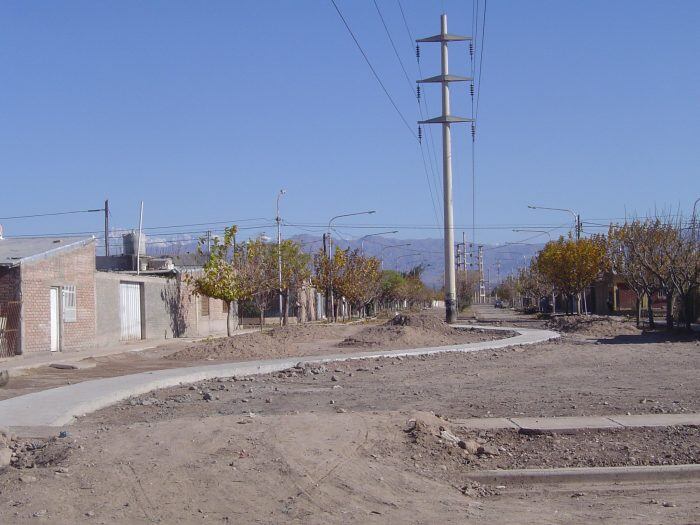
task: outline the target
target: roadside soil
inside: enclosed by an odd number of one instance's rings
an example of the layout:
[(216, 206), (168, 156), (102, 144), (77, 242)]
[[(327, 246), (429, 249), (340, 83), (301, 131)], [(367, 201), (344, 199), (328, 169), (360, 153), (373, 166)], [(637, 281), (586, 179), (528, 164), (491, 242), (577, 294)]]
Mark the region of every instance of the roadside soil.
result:
[(426, 461), (449, 465), (450, 470), (459, 472), (465, 469), (483, 470), (500, 469), (635, 466), (690, 464), (700, 463), (700, 428), (688, 426), (629, 429), (595, 429), (564, 433), (550, 432), (541, 434), (527, 435), (514, 429), (492, 430), (476, 430), (462, 427), (449, 421), (418, 413), (408, 426), (413, 447), (411, 457), (415, 461)]
[(471, 343), (508, 337), (514, 334), (506, 331), (459, 330), (450, 327), (440, 319), (437, 312), (410, 313), (400, 319), (408, 319), (408, 324), (394, 324), (390, 321), (349, 324), (324, 324), (292, 325), (287, 327), (242, 334), (231, 337), (211, 338), (184, 346), (181, 341), (175, 340), (146, 351), (125, 353), (81, 360), (79, 369), (58, 369), (47, 366), (30, 370), (23, 376), (11, 378), (9, 384), (0, 390), (0, 400), (54, 387), (89, 380), (163, 369), (210, 364), (214, 362), (244, 361), (294, 356), (308, 356), (359, 352), (378, 348), (390, 350)]
[[(320, 365), (302, 364), (285, 372), (248, 378), (211, 380), (151, 392), (92, 414), (67, 427), (64, 439), (13, 441), (13, 466), (0, 472), (0, 523), (73, 523), (89, 520), (98, 523), (396, 523), (621, 523), (693, 523), (700, 514), (700, 482), (653, 484), (573, 484), (544, 487), (484, 486), (467, 480), (470, 471), (500, 467), (645, 464), (698, 462), (698, 429), (690, 427), (585, 432), (575, 435), (524, 436), (510, 431), (465, 431), (458, 420), (467, 417), (586, 415), (700, 412), (698, 341), (659, 341), (644, 334), (592, 339), (573, 333), (556, 342), (469, 354), (367, 360)], [(466, 443), (462, 449), (440, 427)]]
[[(247, 414), (179, 417), (125, 424), (90, 416), (70, 430), (69, 437), (55, 439), (45, 445), (37, 440), (17, 442), (15, 466), (0, 473), (0, 523), (196, 523), (411, 523), (578, 523), (631, 521), (641, 523), (691, 523), (700, 511), (699, 484), (647, 486), (618, 484), (612, 487), (582, 483), (544, 488), (488, 486), (467, 480), (469, 472), (490, 465), (490, 457), (464, 453), (458, 446), (435, 443), (429, 447), (417, 446), (409, 429), (413, 418), (434, 419), (430, 414), (323, 411), (294, 414), (251, 416)], [(625, 435), (637, 447), (646, 437), (645, 433)], [(595, 458), (586, 444), (580, 457)], [(143, 405), (126, 405), (124, 411), (143, 410)]]
[(251, 333), (229, 338), (221, 338), (203, 341), (169, 355), (167, 359), (191, 361), (195, 359), (220, 360), (240, 360), (295, 356), (309, 356), (327, 353), (339, 353), (374, 348), (389, 350), (451, 345), (484, 341), (509, 337), (513, 333), (456, 329), (449, 326), (432, 311), (402, 315), (382, 323), (343, 325), (320, 324), (277, 327), (268, 331)]

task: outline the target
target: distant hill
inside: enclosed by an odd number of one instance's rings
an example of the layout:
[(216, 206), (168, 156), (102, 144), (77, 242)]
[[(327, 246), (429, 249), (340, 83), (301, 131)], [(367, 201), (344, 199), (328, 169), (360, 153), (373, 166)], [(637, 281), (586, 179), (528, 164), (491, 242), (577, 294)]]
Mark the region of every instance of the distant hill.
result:
[[(376, 236), (363, 240), (344, 240), (334, 236), (333, 245), (343, 248), (363, 249), (366, 255), (375, 256), (383, 260), (383, 268), (405, 271), (419, 264), (425, 265), (424, 280), (429, 286), (440, 287), (443, 282), (444, 267), (442, 239), (431, 238), (413, 239), (399, 239), (388, 237)], [(498, 282), (499, 273), (502, 280), (510, 273), (529, 263), (530, 258), (542, 248), (543, 244), (513, 244), (509, 245), (484, 245), (484, 266), (486, 277), (494, 284)], [(148, 238), (147, 254), (157, 256), (181, 256), (188, 253), (196, 253), (197, 241), (186, 240), (178, 241), (160, 239), (154, 236)], [(321, 235), (301, 234), (289, 237), (302, 245), (302, 249), (308, 253), (314, 253), (322, 248)], [(477, 259), (476, 248), (472, 258), (468, 259), (476, 270)], [(410, 246), (390, 247), (407, 244)], [(500, 260), (500, 273), (497, 267)]]

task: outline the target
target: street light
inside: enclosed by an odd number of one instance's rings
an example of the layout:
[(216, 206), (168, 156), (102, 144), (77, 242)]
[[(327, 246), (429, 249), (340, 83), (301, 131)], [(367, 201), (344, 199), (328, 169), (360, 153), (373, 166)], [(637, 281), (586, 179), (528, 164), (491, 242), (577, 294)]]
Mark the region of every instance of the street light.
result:
[(383, 246), (380, 251), (380, 267), (383, 268), (383, 254), (384, 250), (392, 248), (396, 248), (403, 247), (411, 246), (411, 243), (405, 243), (403, 244), (399, 244)]
[(574, 219), (575, 233), (577, 241), (580, 237), (581, 227), (580, 215), (569, 209), (558, 208), (537, 206), (532, 205), (528, 205), (528, 208), (532, 209), (536, 209), (556, 211), (561, 211), (571, 213)]
[(547, 235), (549, 240), (551, 241), (551, 235), (549, 231), (545, 230), (525, 229), (514, 229), (511, 231), (516, 232), (527, 232), (545, 234)]
[(395, 266), (397, 273), (399, 264), (398, 263), (399, 259), (406, 257), (414, 257), (418, 255), (419, 254), (413, 253), (409, 254), (406, 254), (398, 256), (395, 260)]
[[(331, 263), (332, 255), (332, 245), (331, 230), (333, 221), (339, 218), (363, 215), (368, 215), (376, 213), (375, 209), (368, 211), (358, 212), (338, 215), (331, 218), (328, 223), (328, 229), (326, 234), (328, 241), (328, 249), (327, 256), (329, 263)], [(333, 316), (334, 304), (334, 300), (332, 288), (333, 279), (332, 270), (332, 264), (329, 264), (329, 285), (330, 289), (329, 291), (331, 314)], [(324, 249), (325, 247), (325, 239), (324, 241)]]
[(696, 208), (699, 201), (700, 203), (700, 198), (697, 198), (694, 202), (693, 209), (692, 220), (693, 240), (697, 240), (697, 232), (696, 227), (697, 223), (696, 212)]
[(330, 258), (332, 255), (332, 248), (331, 229), (333, 221), (339, 218), (362, 215), (367, 215), (376, 213), (375, 209), (369, 211), (357, 212), (353, 213), (345, 214), (338, 215), (331, 218), (328, 223), (327, 235), (328, 241), (328, 257)]
[[(574, 218), (575, 222), (575, 235), (577, 240), (580, 240), (581, 226), (580, 215), (569, 209), (555, 208), (544, 207), (538, 206), (528, 205), (528, 208), (533, 209), (540, 209), (557, 211), (561, 211), (571, 213)], [(577, 301), (577, 309), (580, 314), (580, 304), (581, 296), (582, 295), (578, 294)], [(585, 291), (584, 293), (584, 302), (585, 304)], [(587, 308), (584, 304), (585, 309), (587, 310)]]
[(279, 321), (281, 327), (283, 324), (283, 320), (282, 305), (283, 301), (282, 296), (282, 266), (281, 243), (281, 228), (280, 205), (280, 198), (286, 193), (286, 189), (281, 189), (277, 196), (276, 215), (278, 250), (278, 277), (279, 291), (278, 289)]
[(390, 234), (394, 234), (398, 233), (398, 229), (393, 231), (381, 232), (368, 234), (360, 238), (361, 244), (361, 253), (364, 257), (364, 239), (368, 238), (369, 237), (383, 235)]

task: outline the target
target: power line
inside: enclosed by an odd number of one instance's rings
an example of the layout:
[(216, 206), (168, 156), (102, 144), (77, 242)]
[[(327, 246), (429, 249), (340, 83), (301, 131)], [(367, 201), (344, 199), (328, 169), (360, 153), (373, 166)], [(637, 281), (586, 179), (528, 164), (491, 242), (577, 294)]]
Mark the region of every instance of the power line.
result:
[(379, 84), (392, 105), (411, 134), (417, 141), (419, 139), (413, 129), (409, 124), (407, 120), (396, 104), (379, 76), (349, 25), (335, 1), (336, 0), (330, 0), (343, 23), (366, 62), (375, 78)]
[[(375, 8), (383, 26), (392, 48), (402, 70), (412, 96), (414, 95), (414, 90), (413, 85), (410, 79), (403, 62), (399, 54), (388, 27), (376, 0), (373, 0)], [(435, 216), (436, 222), (439, 226), (439, 216), (428, 171), (423, 148), (422, 141), (419, 139), (419, 146), (421, 153), (426, 180), (429, 188), (430, 198)], [(420, 116), (420, 120), (424, 120), (422, 109), (419, 96), (416, 98)], [(433, 177), (435, 177), (435, 173), (433, 171)]]
[[(437, 179), (437, 174), (439, 170), (437, 156), (437, 149), (436, 149), (432, 126), (427, 126), (427, 130), (430, 142), (426, 141), (426, 148), (428, 151), (428, 161), (431, 168), (436, 198), (441, 195)], [(412, 32), (411, 32), (400, 0), (397, 0), (398, 6), (401, 13), (404, 24), (409, 40), (409, 44), (412, 50), (415, 42)], [(427, 97), (423, 96), (419, 101), (419, 111), (420, 109), (420, 101), (422, 100), (425, 111), (425, 115), (430, 115), (430, 111), (428, 106)], [(419, 57), (417, 57), (417, 67), (420, 78), (424, 78), (421, 67)], [(421, 111), (421, 119), (423, 119), (423, 114)], [(432, 156), (431, 153), (431, 144), (432, 146)]]
[(481, 40), (481, 44), (479, 47), (479, 54), (480, 54), (478, 70), (478, 74), (476, 94), (476, 108), (474, 118), (478, 117), (479, 104), (480, 98), (481, 84), (481, 80), (483, 68), (483, 63), (485, 36), (486, 19), (487, 5), (487, 0), (484, 0), (482, 19)]
[(35, 214), (14, 216), (0, 217), (0, 220), (9, 220), (20, 219), (33, 218), (54, 216), (69, 215), (75, 214), (88, 213), (103, 212), (104, 208), (96, 209), (80, 210), (60, 212), (55, 212)]

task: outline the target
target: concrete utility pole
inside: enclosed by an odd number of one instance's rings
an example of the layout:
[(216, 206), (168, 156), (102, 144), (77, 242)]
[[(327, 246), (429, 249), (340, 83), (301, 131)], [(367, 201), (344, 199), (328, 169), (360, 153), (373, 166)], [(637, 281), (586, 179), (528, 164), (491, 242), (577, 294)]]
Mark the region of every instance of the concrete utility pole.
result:
[(452, 183), (451, 134), (450, 123), (473, 122), (474, 119), (452, 116), (450, 112), (449, 82), (473, 81), (473, 78), (450, 75), (448, 64), (448, 42), (471, 41), (472, 37), (447, 34), (447, 14), (441, 14), (441, 33), (437, 35), (417, 40), (418, 43), (425, 42), (439, 42), (441, 46), (441, 75), (420, 80), (417, 83), (440, 83), (442, 87), (442, 116), (419, 122), (419, 124), (442, 124), (443, 136), (443, 183), (444, 205), (444, 252), (446, 322), (451, 323), (457, 322), (457, 314), (455, 272)]
[(137, 275), (140, 275), (140, 261), (141, 243), (143, 227), (143, 212), (144, 204), (142, 200), (140, 204), (139, 225), (139, 229), (137, 247), (136, 264), (137, 266), (136, 271)]
[(278, 256), (278, 279), (279, 291), (278, 295), (279, 317), (280, 326), (283, 326), (283, 314), (282, 310), (283, 306), (282, 289), (282, 266), (281, 243), (281, 224), (280, 209), (279, 205), (281, 197), (285, 194), (287, 190), (281, 189), (277, 196), (276, 216), (277, 230)]
[(468, 263), (467, 258), (467, 250), (466, 235), (464, 231), (462, 234), (463, 257), (463, 269), (465, 276), (467, 272), (467, 267)]
[(486, 289), (484, 275), (483, 245), (478, 245), (478, 259), (479, 281), (479, 297), (478, 304), (485, 304), (486, 300)]
[(107, 198), (104, 205), (104, 227), (105, 249), (105, 256), (110, 256), (109, 249), (109, 201)]

